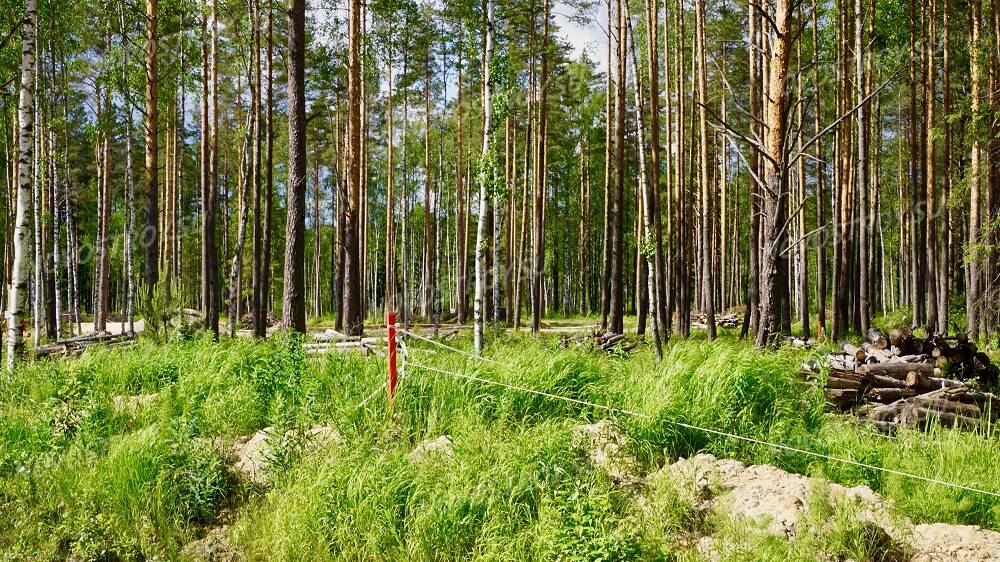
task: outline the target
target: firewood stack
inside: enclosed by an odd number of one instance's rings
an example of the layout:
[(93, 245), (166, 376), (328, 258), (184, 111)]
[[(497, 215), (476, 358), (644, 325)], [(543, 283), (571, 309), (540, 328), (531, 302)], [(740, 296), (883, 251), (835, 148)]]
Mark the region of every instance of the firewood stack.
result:
[(805, 374), (815, 376), (827, 368), (825, 394), (830, 401), (842, 410), (851, 410), (858, 406), (857, 413), (883, 431), (890, 432), (900, 425), (923, 427), (931, 420), (940, 420), (942, 425), (973, 429), (984, 422), (993, 423), (1000, 417), (994, 395), (978, 390), (995, 388), (998, 380), (998, 370), (985, 353), (978, 351), (965, 335), (950, 337), (934, 335), (923, 338), (914, 337), (910, 329), (893, 330), (887, 335), (875, 329), (870, 329), (861, 347), (846, 343), (841, 346), (842, 351), (804, 364)]

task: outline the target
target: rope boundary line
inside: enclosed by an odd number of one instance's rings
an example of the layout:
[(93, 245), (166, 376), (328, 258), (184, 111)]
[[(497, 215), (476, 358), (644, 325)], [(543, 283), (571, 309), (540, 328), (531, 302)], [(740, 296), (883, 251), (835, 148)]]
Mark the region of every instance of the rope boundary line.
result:
[[(868, 469), (883, 473), (979, 494), (1000, 498), (1000, 493), (911, 473), (895, 469), (878, 466), (778, 443), (774, 443), (751, 437), (699, 426), (674, 420), (662, 420), (669, 424), (691, 430), (728, 438), (820, 459), (856, 467)], [(412, 361), (413, 367), (436, 373), (540, 396), (612, 412), (648, 419), (657, 419), (649, 414), (554, 394), (530, 388), (467, 374), (454, 372), (425, 365)], [(473, 359), (499, 364), (497, 361), (477, 356), (453, 347), (440, 344), (438, 345)], [(419, 337), (417, 338), (439, 344), (428, 338)], [(402, 333), (417, 337), (408, 331)], [(404, 365), (408, 362), (404, 356)]]

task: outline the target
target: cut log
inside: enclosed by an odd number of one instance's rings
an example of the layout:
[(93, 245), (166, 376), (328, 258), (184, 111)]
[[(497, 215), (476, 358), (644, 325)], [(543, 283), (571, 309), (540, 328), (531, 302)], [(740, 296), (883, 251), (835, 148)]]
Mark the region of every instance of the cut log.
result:
[(866, 395), (870, 400), (884, 404), (889, 404), (896, 401), (912, 397), (917, 395), (917, 390), (909, 388), (882, 388), (874, 387), (869, 389)]
[(849, 378), (845, 378), (833, 376), (828, 376), (826, 384), (826, 388), (831, 389), (849, 389), (862, 390), (867, 386), (864, 383), (857, 380), (853, 380)]
[(949, 412), (940, 412), (912, 403), (904, 406), (901, 411), (898, 417), (898, 422), (901, 424), (925, 428), (931, 423), (938, 421), (945, 427), (954, 427), (971, 430), (979, 428), (982, 422), (978, 419)]
[(879, 330), (873, 327), (868, 329), (867, 334), (867, 339), (874, 348), (882, 350), (887, 348), (889, 344), (888, 338)]
[(880, 363), (876, 364), (863, 365), (859, 369), (860, 372), (891, 377), (896, 379), (905, 380), (906, 376), (911, 372), (915, 372), (927, 376), (934, 376), (936, 370), (933, 364), (925, 363)]
[(853, 389), (825, 389), (825, 397), (843, 410), (849, 409), (858, 404), (863, 395), (859, 390)]
[(863, 363), (866, 357), (866, 354), (864, 350), (858, 347), (848, 343), (843, 343), (842, 348), (847, 355), (854, 358), (858, 363)]
[(934, 376), (929, 376), (912, 371), (906, 375), (905, 383), (908, 388), (913, 388), (923, 391), (931, 391), (943, 388), (963, 388), (967, 385), (961, 382)]
[(983, 411), (977, 405), (971, 404), (966, 404), (956, 401), (952, 401), (945, 399), (930, 397), (926, 395), (916, 395), (907, 401), (909, 402), (934, 411), (945, 413), (953, 413), (978, 419), (982, 417)]

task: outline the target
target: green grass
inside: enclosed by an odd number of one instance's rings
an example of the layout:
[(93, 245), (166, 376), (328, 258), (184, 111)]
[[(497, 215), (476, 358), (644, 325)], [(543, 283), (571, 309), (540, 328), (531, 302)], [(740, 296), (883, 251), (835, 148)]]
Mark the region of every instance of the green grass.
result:
[[(821, 392), (799, 380), (798, 368), (808, 351), (760, 351), (728, 335), (716, 342), (674, 339), (657, 364), (648, 345), (627, 356), (559, 348), (558, 338), (514, 334), (490, 341), (485, 354), (501, 365), (478, 362), (410, 340), (410, 366), (390, 412), (381, 396), (360, 409), (356, 405), (385, 379), (385, 361), (354, 354), (304, 358), (296, 340), (212, 342), (204, 338), (90, 351), (76, 360), (27, 362), (0, 391), (0, 560), (178, 559), (181, 548), (225, 512), (231, 514), (230, 539), (253, 560), (560, 560), (573, 553), (581, 560), (697, 560), (689, 539), (713, 529), (737, 545), (725, 556), (735, 560), (746, 545), (768, 554), (761, 559), (805, 559), (821, 550), (861, 560), (887, 558), (867, 551), (876, 541), (850, 542), (865, 533), (846, 515), (816, 543), (776, 543), (699, 514), (665, 483), (649, 482), (644, 509), (633, 492), (616, 486), (604, 472), (593, 470), (572, 443), (573, 426), (607, 417), (618, 418), (644, 474), (697, 451), (829, 478), (846, 485), (869, 484), (913, 520), (969, 523), (1000, 530), (1000, 500), (688, 429), (679, 422), (1000, 492), (1000, 443), (995, 436), (940, 429), (888, 438), (826, 411)], [(334, 426), (343, 442), (283, 458), (268, 489), (250, 487), (232, 475), (214, 444), (267, 427), (303, 427), (317, 422)], [(415, 362), (641, 413), (631, 416), (437, 374), (414, 367)], [(417, 442), (444, 434), (454, 438), (454, 456), (415, 463), (406, 457)], [(117, 396), (155, 395), (133, 410), (116, 407)], [(448, 343), (469, 349), (467, 334)]]

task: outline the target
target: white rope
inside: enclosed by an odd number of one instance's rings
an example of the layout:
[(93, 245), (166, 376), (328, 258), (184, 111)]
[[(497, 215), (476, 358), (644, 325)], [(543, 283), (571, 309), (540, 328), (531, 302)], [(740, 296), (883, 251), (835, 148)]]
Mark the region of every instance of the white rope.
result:
[(474, 360), (477, 360), (493, 364), (503, 366), (503, 364), (498, 361), (488, 358), (470, 353), (464, 350), (444, 344), (433, 339), (405, 330), (400, 330), (400, 333), (408, 335), (415, 338), (429, 343), (436, 346), (462, 355)]
[[(662, 420), (667, 423), (684, 428), (764, 446), (849, 465), (943, 486), (1000, 498), (1000, 493), (993, 492), (969, 486), (936, 479), (889, 468), (882, 467), (790, 446), (766, 441), (758, 439), (672, 420)], [(651, 416), (643, 413), (563, 396), (466, 374), (452, 372), (424, 365), (413, 363), (414, 367), (421, 368), (429, 371), (532, 394), (613, 412), (621, 413), (646, 419), (655, 419)]]

